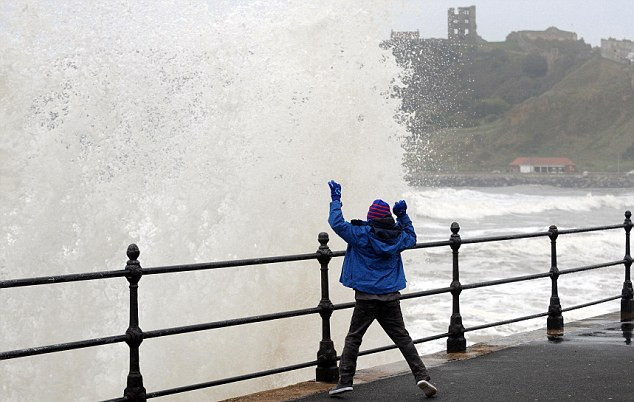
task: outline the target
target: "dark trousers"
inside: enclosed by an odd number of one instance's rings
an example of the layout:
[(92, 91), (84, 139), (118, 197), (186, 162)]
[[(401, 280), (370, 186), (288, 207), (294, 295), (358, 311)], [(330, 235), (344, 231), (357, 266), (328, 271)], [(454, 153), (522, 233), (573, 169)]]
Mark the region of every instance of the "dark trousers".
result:
[(356, 362), (363, 335), (375, 319), (376, 319), (387, 334), (398, 347), (409, 365), (416, 381), (429, 380), (429, 376), (408, 332), (405, 328), (399, 301), (356, 300), (349, 331), (346, 337), (339, 368), (340, 384), (352, 385), (353, 379), (356, 369)]

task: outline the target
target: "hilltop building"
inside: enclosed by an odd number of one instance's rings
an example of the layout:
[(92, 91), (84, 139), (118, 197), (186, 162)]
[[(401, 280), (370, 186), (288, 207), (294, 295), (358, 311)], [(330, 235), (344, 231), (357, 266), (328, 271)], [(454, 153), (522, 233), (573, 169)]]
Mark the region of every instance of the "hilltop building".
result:
[(634, 42), (630, 40), (619, 40), (612, 38), (607, 39), (601, 39), (601, 53), (602, 57), (624, 64), (634, 64)]
[(397, 31), (391, 30), (390, 40), (402, 41), (405, 40), (405, 41), (412, 40), (420, 40), (420, 34), (419, 30), (413, 31)]
[(479, 38), (477, 33), (476, 14), (476, 8), (474, 5), (469, 7), (459, 7), (457, 13), (454, 8), (448, 8), (448, 38), (450, 41), (475, 43)]
[(572, 173), (576, 172), (576, 166), (570, 159), (563, 157), (557, 157), (553, 158), (547, 157), (518, 157), (509, 164), (509, 171), (517, 173)]
[[(438, 42), (447, 41), (454, 44), (474, 44), (487, 42), (477, 34), (476, 11), (476, 5), (467, 7), (449, 8), (447, 14), (447, 40), (443, 39), (439, 39), (421, 38), (419, 31), (391, 31), (390, 40), (402, 42), (411, 41), (429, 41)], [(506, 40), (515, 42), (519, 44), (531, 47), (530, 42), (541, 40), (548, 41), (578, 41), (577, 33), (560, 30), (555, 27), (550, 27), (543, 31), (518, 31), (512, 32), (507, 36)]]
[(484, 41), (477, 35), (476, 12), (476, 6), (462, 7), (448, 9), (448, 39), (432, 38), (421, 38), (419, 30), (413, 31), (391, 31), (390, 40), (383, 45), (389, 46), (395, 43), (405, 43), (409, 41), (422, 41), (426, 43), (433, 44), (451, 43), (454, 44), (473, 44)]
[(540, 40), (551, 41), (578, 41), (577, 34), (573, 32), (565, 31), (559, 29), (555, 27), (550, 27), (543, 31), (516, 31), (512, 32), (507, 36), (506, 40), (520, 43), (527, 40), (532, 41)]

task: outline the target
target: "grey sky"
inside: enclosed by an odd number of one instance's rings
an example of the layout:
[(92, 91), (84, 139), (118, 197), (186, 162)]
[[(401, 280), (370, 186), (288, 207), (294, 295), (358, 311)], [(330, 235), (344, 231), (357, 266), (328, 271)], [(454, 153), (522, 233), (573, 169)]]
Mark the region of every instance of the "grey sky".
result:
[[(447, 9), (475, 5), (478, 32), (486, 41), (503, 41), (510, 32), (520, 30), (544, 30), (553, 25), (562, 30), (577, 32), (578, 36), (594, 46), (600, 46), (600, 39), (609, 37), (634, 40), (634, 0), (378, 0), (380, 11), (376, 10), (380, 18), (385, 18), (385, 37), (388, 38), (390, 29), (399, 30), (419, 30), (423, 37), (447, 38)], [(262, 1), (252, 0), (206, 0), (213, 10), (222, 11), (233, 7)], [(358, 1), (359, 7), (367, 6), (370, 13), (377, 2), (365, 2), (361, 0), (339, 0), (343, 1)], [(319, 4), (319, 0), (295, 0), (299, 5), (303, 1)]]
[(610, 37), (634, 40), (634, 1), (629, 0), (422, 0), (402, 0), (401, 2), (395, 1), (394, 13), (390, 24), (394, 30), (420, 30), (422, 37), (447, 37), (447, 9), (475, 5), (478, 34), (488, 41), (503, 41), (508, 33), (519, 30), (543, 30), (551, 26), (564, 30), (576, 32), (578, 36), (594, 46), (600, 46), (600, 39)]

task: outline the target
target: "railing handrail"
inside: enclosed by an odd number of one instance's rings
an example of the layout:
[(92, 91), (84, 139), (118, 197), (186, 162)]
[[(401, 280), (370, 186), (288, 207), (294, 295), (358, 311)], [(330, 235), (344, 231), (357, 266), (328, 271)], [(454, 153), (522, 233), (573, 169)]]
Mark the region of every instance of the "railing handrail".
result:
[[(319, 253), (298, 254), (231, 260), (190, 264), (180, 264), (142, 268), (142, 275), (149, 275), (228, 268), (289, 262), (294, 262), (307, 260), (318, 259)], [(7, 288), (41, 285), (125, 277), (127, 270), (104, 271), (81, 273), (4, 280), (0, 280), (0, 289)], [(539, 232), (519, 233), (495, 236), (486, 236), (461, 239), (462, 244), (469, 244), (484, 243), (540, 237), (545, 237), (549, 235), (549, 231)], [(617, 225), (599, 226), (582, 228), (559, 230), (560, 235), (625, 228), (625, 224), (615, 224)], [(450, 245), (452, 241), (432, 241), (417, 243), (407, 250), (426, 248), (436, 248)], [(332, 257), (341, 257), (345, 255), (345, 250), (332, 251)]]
[[(317, 365), (317, 380), (333, 380), (337, 357), (330, 335), (330, 315), (335, 311), (354, 307), (354, 302), (334, 304), (329, 300), (328, 279), (328, 263), (334, 257), (345, 256), (345, 251), (331, 251), (327, 245), (329, 239), (327, 233), (321, 233), (318, 238), (320, 246), (317, 252), (301, 254), (201, 263), (141, 268), (138, 258), (139, 252), (137, 245), (130, 245), (127, 252), (129, 259), (125, 270), (120, 270), (7, 280), (0, 281), (0, 288), (6, 288), (125, 277), (130, 284), (130, 326), (125, 334), (45, 346), (1, 352), (0, 360), (16, 358), (123, 342), (130, 346), (130, 371), (124, 397), (109, 401), (136, 401), (214, 386)], [(561, 313), (621, 298), (621, 321), (632, 321), (634, 305), (630, 271), (632, 260), (630, 250), (631, 212), (626, 210), (624, 224), (561, 230), (552, 225), (548, 231), (512, 234), (461, 239), (459, 234), (460, 226), (454, 222), (451, 226), (450, 240), (417, 243), (411, 249), (450, 246), (453, 256), (453, 280), (450, 286), (403, 294), (403, 300), (447, 293), (451, 293), (453, 298), (453, 309), (448, 332), (414, 340), (419, 343), (447, 337), (447, 352), (461, 352), (467, 350), (463, 333), (531, 319), (548, 316), (548, 336), (563, 336), (563, 319)], [(138, 283), (143, 275), (160, 274), (300, 261), (317, 259), (321, 265), (322, 299), (317, 307), (307, 308), (191, 325), (147, 331), (141, 331), (138, 325)], [(139, 347), (143, 340), (174, 335), (308, 315), (319, 314), (322, 318), (322, 338), (317, 360), (239, 376), (155, 392), (146, 393), (139, 367)], [(463, 244), (473, 244), (542, 237), (549, 236), (551, 243), (551, 268), (549, 272), (505, 278), (462, 285), (459, 280), (458, 251)], [(538, 279), (549, 277), (552, 282), (552, 294), (548, 312), (524, 316), (468, 328), (463, 327), (459, 307), (459, 294), (465, 290)], [(560, 270), (557, 265), (556, 239), (561, 235), (610, 230), (624, 228), (626, 236), (624, 259)], [(621, 264), (625, 265), (625, 278), (622, 294), (562, 309), (557, 292), (557, 279), (561, 275), (610, 267)], [(359, 356), (395, 349), (395, 344), (360, 352)]]
[[(285, 318), (297, 317), (319, 313), (323, 309), (319, 307), (313, 307), (267, 314), (230, 319), (197, 324), (143, 331), (143, 339), (149, 339), (215, 329), (224, 328)], [(126, 335), (116, 335), (106, 337), (83, 340), (59, 344), (14, 350), (0, 353), (0, 360), (4, 360), (41, 354), (45, 354), (122, 342), (126, 341)], [(528, 275), (462, 285), (463, 290), (479, 288), (545, 278), (550, 277), (550, 273), (541, 273)], [(404, 293), (399, 299), (403, 300), (447, 293), (451, 293), (452, 287), (436, 288), (423, 291)], [(561, 275), (609, 267), (625, 263), (625, 259), (606, 263), (578, 267), (560, 271)], [(333, 310), (342, 310), (354, 307), (354, 302), (333, 304)]]
[[(175, 327), (144, 331), (143, 338), (147, 339), (229, 327), (286, 318), (296, 317), (313, 314), (318, 314), (322, 309), (318, 307), (307, 308), (253, 316)], [(127, 339), (124, 335), (96, 338), (61, 344), (22, 349), (5, 352), (0, 352), (0, 360), (2, 360), (87, 347), (123, 342)], [(550, 273), (540, 273), (538, 274), (519, 276), (489, 281), (461, 285), (463, 290), (506, 284), (550, 277)], [(423, 291), (404, 293), (399, 299), (403, 300), (447, 293), (451, 293), (452, 287), (436, 288)], [(625, 259), (611, 262), (578, 267), (559, 271), (561, 275), (609, 267), (625, 263)], [(355, 302), (333, 304), (333, 310), (340, 310), (354, 308)], [(66, 344), (69, 349), (63, 349)]]

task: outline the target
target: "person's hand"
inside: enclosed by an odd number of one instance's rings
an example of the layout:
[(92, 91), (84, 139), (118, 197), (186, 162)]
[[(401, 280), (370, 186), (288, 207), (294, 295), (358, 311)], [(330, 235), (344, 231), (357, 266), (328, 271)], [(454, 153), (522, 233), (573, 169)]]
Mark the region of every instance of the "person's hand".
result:
[(406, 202), (404, 200), (400, 200), (395, 203), (393, 208), (393, 212), (396, 216), (400, 218), (406, 214), (407, 206)]
[(333, 180), (331, 180), (328, 184), (330, 188), (331, 192), (331, 197), (332, 201), (339, 200), (341, 199), (341, 185)]

